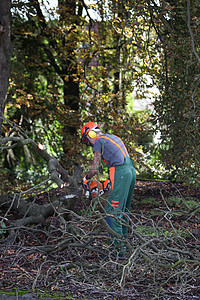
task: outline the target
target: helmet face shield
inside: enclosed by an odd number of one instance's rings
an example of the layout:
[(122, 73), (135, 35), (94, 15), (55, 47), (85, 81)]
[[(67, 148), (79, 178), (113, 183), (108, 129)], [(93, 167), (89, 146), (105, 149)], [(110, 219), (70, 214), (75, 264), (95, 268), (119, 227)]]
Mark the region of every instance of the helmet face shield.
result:
[(83, 134), (82, 135), (81, 142), (86, 145), (89, 145), (89, 141), (87, 137), (87, 132), (88, 134), (89, 127), (85, 127), (84, 130)]
[(81, 143), (82, 143), (88, 146), (90, 145), (90, 143), (87, 137), (85, 136), (84, 135), (81, 139)]

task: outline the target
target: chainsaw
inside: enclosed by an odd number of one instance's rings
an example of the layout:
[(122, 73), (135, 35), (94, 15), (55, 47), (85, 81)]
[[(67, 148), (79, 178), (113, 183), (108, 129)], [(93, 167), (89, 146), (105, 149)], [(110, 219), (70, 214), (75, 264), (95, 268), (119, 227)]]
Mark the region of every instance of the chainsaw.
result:
[(86, 198), (93, 199), (91, 198), (96, 198), (97, 196), (101, 196), (107, 191), (109, 191), (110, 185), (110, 181), (111, 180), (107, 179), (104, 181), (99, 181), (93, 180), (91, 181), (84, 178), (83, 177), (82, 184), (83, 188), (86, 190), (85, 194)]

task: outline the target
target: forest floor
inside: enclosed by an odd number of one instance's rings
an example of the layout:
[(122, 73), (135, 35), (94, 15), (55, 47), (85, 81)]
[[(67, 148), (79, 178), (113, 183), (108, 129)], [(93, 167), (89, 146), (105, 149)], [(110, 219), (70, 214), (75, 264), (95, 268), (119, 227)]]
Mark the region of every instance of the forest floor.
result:
[[(6, 228), (0, 228), (0, 293), (6, 295), (8, 300), (12, 292), (15, 297), (10, 299), (36, 299), (42, 298), (65, 299), (113, 299), (117, 300), (152, 299), (199, 299), (200, 291), (200, 261), (188, 264), (176, 270), (176, 272), (166, 277), (167, 271), (163, 275), (165, 283), (159, 285), (156, 278), (152, 276), (153, 263), (150, 267), (140, 266), (140, 270), (132, 264), (128, 274), (126, 283), (122, 286), (119, 282), (123, 272), (130, 263), (130, 258), (133, 252), (128, 252), (125, 261), (112, 261), (102, 263), (97, 253), (90, 248), (73, 250), (67, 246), (61, 250), (47, 253), (41, 250), (38, 246), (45, 244), (52, 245), (58, 241), (59, 243), (69, 238), (66, 234), (61, 233), (62, 226), (58, 216), (47, 218), (43, 228), (32, 225), (29, 229), (21, 228), (12, 244), (6, 244)], [(162, 234), (171, 236), (172, 229), (178, 231), (187, 250), (195, 255), (199, 255), (200, 243), (200, 226), (199, 221), (200, 189), (179, 183), (144, 181), (137, 180), (132, 205), (132, 210), (134, 214), (134, 222), (138, 223), (137, 232), (143, 236), (155, 236), (155, 228), (150, 223), (158, 223), (163, 230)], [(43, 204), (48, 202), (49, 197), (61, 197), (63, 192), (58, 188), (38, 195), (37, 202)], [(76, 214), (81, 214), (82, 218), (90, 204), (88, 200), (78, 202), (75, 208), (75, 214), (71, 219), (76, 218)], [(21, 217), (16, 212), (0, 209), (1, 216), (5, 216), (11, 222)], [(104, 242), (104, 237), (98, 240), (98, 250)], [(178, 212), (168, 219), (165, 213)], [(179, 284), (179, 280), (186, 280), (184, 290), (184, 283)], [(90, 229), (80, 228), (84, 233)], [(138, 275), (130, 272), (137, 269)], [(22, 294), (30, 296), (26, 298), (22, 298)], [(44, 233), (44, 228), (48, 231), (49, 235)], [(142, 273), (144, 271), (144, 277), (142, 282)], [(192, 265), (192, 270), (187, 269)], [(186, 276), (180, 277), (186, 272)], [(180, 245), (176, 245), (180, 250)], [(157, 292), (152, 291), (157, 288)], [(171, 280), (172, 276), (176, 279)], [(190, 279), (190, 271), (192, 274)]]

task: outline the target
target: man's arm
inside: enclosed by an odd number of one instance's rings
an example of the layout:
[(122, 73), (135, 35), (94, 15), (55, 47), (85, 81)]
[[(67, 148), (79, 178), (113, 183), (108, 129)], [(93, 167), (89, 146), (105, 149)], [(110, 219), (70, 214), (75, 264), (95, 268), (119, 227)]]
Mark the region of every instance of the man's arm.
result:
[(97, 174), (100, 163), (101, 157), (101, 153), (98, 152), (94, 152), (94, 156), (92, 164), (87, 175), (87, 179), (89, 179), (93, 177), (93, 176)]

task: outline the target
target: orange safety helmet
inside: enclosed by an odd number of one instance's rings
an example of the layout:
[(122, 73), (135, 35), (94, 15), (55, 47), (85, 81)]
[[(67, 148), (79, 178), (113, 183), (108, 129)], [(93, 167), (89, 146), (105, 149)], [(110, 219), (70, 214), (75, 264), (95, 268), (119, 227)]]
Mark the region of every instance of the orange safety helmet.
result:
[(82, 143), (88, 145), (90, 144), (87, 138), (88, 137), (86, 137), (90, 130), (92, 130), (99, 129), (99, 125), (93, 122), (89, 122), (85, 124), (82, 129), (81, 132), (82, 137), (81, 140)]

